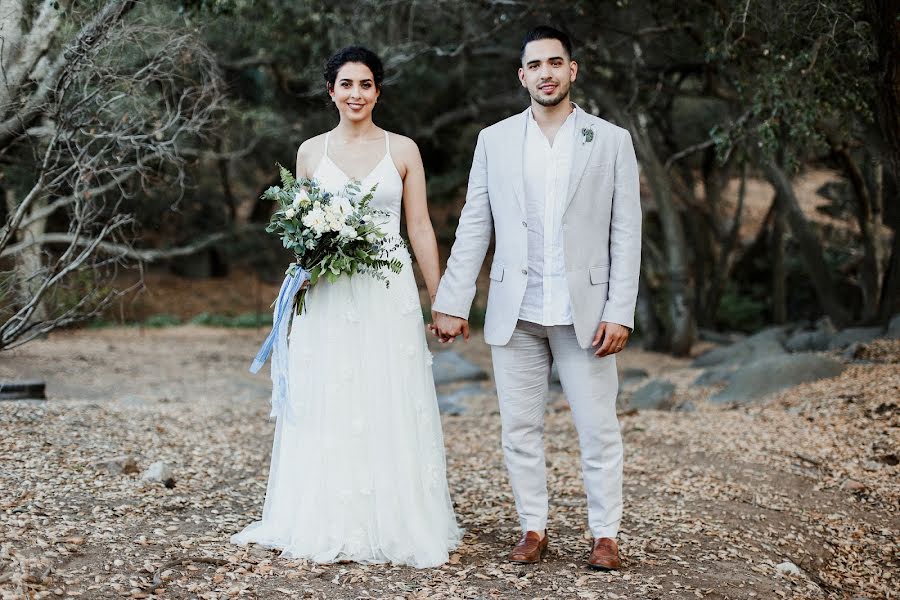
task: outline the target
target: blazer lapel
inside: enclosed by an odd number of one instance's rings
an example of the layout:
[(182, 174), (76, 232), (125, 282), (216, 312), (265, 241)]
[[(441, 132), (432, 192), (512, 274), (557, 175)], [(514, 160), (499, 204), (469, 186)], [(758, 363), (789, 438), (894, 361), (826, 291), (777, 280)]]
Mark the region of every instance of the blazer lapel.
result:
[(571, 169), (569, 179), (568, 191), (563, 212), (567, 209), (572, 200), (581, 180), (588, 162), (591, 152), (594, 146), (593, 140), (589, 142), (581, 131), (588, 126), (589, 122), (584, 112), (576, 105), (575, 110), (575, 115)]
[(512, 183), (515, 196), (523, 215), (527, 214), (524, 193), (524, 157), (525, 135), (529, 111), (527, 108), (519, 118), (514, 121), (512, 136), (509, 142), (510, 151), (508, 155), (513, 162), (511, 171), (512, 175)]

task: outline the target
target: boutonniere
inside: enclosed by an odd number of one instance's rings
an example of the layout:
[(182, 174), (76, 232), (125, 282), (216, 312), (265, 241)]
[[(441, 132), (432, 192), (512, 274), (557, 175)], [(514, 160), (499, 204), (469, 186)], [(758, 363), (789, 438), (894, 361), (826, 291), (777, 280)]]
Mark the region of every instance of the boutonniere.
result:
[(580, 131), (583, 137), (582, 145), (592, 142), (594, 135), (593, 128), (584, 128)]

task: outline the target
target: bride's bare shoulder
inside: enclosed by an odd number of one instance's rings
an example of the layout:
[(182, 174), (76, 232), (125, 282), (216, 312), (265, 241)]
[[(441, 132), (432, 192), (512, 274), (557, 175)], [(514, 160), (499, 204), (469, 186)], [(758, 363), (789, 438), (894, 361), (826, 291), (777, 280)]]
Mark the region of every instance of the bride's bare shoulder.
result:
[(392, 156), (400, 174), (405, 179), (407, 173), (410, 169), (417, 170), (421, 170), (422, 166), (422, 161), (419, 149), (415, 141), (408, 137), (388, 131), (389, 135), (390, 148)]
[(325, 133), (309, 138), (300, 145), (297, 152), (297, 173), (302, 176), (306, 177), (310, 177), (316, 166), (321, 159), (324, 151)]
[(403, 135), (391, 132), (388, 132), (391, 149), (392, 154), (408, 154), (410, 153), (418, 155), (419, 151), (416, 142), (412, 139)]

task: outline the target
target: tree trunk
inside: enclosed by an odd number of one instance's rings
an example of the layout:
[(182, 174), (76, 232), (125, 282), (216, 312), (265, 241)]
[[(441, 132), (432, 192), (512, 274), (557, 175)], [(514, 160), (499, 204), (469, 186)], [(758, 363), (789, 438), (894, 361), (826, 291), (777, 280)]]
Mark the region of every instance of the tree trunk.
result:
[(799, 205), (790, 181), (781, 168), (771, 161), (764, 161), (763, 167), (768, 179), (775, 189), (777, 201), (783, 203), (786, 218), (798, 247), (800, 255), (810, 277), (823, 310), (838, 328), (845, 326), (850, 320), (848, 312), (840, 303), (836, 289), (827, 270), (822, 244), (808, 222)]
[(876, 100), (877, 116), (884, 136), (892, 153), (891, 168), (896, 181), (900, 172), (900, 21), (897, 17), (900, 12), (900, 0), (866, 0), (866, 8), (878, 55), (876, 70), (876, 86), (877, 96)]
[(658, 350), (663, 345), (658, 321), (653, 306), (653, 299), (652, 292), (643, 273), (641, 273), (639, 281), (639, 290), (636, 308), (637, 318), (640, 328), (639, 334), (644, 348), (648, 350)]
[(734, 216), (729, 229), (721, 243), (718, 261), (714, 269), (709, 289), (705, 301), (705, 311), (711, 313), (714, 320), (725, 288), (726, 283), (734, 263), (733, 255), (739, 236), (740, 227), (742, 220), (745, 201), (748, 170), (747, 160), (743, 160), (741, 170), (741, 179), (738, 192), (738, 198)]
[[(878, 55), (876, 70), (876, 112), (881, 131), (891, 151), (890, 169), (894, 182), (900, 182), (900, 21), (897, 17), (900, 12), (900, 0), (866, 0), (865, 4)], [(891, 315), (900, 313), (900, 218), (890, 225), (895, 233), (889, 262), (882, 281), (879, 316), (883, 320), (887, 320)]]
[(663, 164), (658, 158), (649, 135), (646, 131), (639, 129), (632, 120), (630, 127), (637, 154), (641, 158), (645, 173), (657, 206), (663, 234), (666, 259), (666, 274), (668, 293), (668, 313), (670, 332), (670, 351), (677, 356), (683, 356), (689, 353), (696, 336), (693, 290), (688, 262), (688, 250), (680, 214), (676, 206), (666, 171)]
[(871, 187), (859, 163), (854, 157), (845, 141), (840, 139), (831, 130), (823, 129), (833, 154), (841, 164), (852, 186), (855, 211), (860, 230), (863, 252), (859, 278), (863, 301), (861, 319), (865, 322), (871, 322), (877, 318), (880, 301), (880, 288), (882, 283), (885, 252), (881, 238), (882, 220), (882, 205), (878, 180), (883, 167), (877, 164), (875, 168), (875, 185)]
[[(42, 244), (34, 244), (15, 254), (14, 271), (19, 303), (23, 305), (28, 303), (34, 298), (42, 283), (43, 259)], [(42, 236), (45, 232), (46, 226), (46, 219), (38, 219), (18, 231), (18, 240), (22, 242)], [(28, 320), (33, 321), (41, 321), (47, 318), (46, 305), (41, 301)], [(13, 190), (7, 189), (5, 193), (5, 202), (9, 213), (14, 212), (16, 207), (16, 198)], [(34, 205), (37, 210), (46, 204), (44, 200), (39, 199)]]
[(776, 208), (773, 225), (772, 248), (772, 312), (774, 324), (784, 324), (787, 320), (787, 300), (785, 255), (786, 219), (786, 202), (776, 193), (775, 203)]

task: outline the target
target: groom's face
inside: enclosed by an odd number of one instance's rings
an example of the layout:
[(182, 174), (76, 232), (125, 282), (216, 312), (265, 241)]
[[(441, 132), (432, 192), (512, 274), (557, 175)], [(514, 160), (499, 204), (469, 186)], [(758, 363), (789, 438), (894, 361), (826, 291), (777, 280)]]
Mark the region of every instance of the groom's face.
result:
[(543, 39), (530, 42), (525, 47), (521, 67), (518, 72), (520, 81), (527, 90), (534, 101), (544, 106), (554, 106), (568, 98), (571, 84), (576, 79), (577, 71), (577, 63), (571, 60), (562, 43), (555, 39)]

